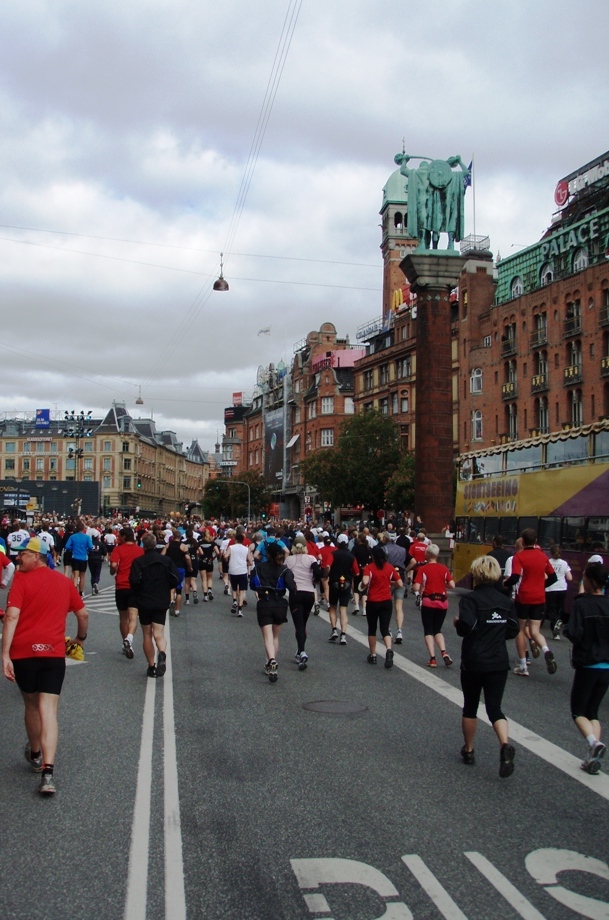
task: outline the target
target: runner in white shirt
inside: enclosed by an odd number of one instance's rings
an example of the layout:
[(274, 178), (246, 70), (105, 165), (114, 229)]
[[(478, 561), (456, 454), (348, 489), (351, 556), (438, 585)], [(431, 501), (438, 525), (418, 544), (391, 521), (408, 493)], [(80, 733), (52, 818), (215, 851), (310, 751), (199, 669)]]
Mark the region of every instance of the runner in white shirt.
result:
[(18, 552), (17, 547), (26, 542), (30, 537), (29, 531), (25, 530), (22, 526), (20, 521), (15, 521), (10, 532), (7, 536), (7, 547), (10, 560), (15, 564)]
[(231, 585), (233, 601), (231, 611), (239, 617), (243, 616), (242, 609), (248, 584), (249, 562), (249, 555), (248, 548), (243, 545), (244, 534), (238, 531), (235, 535), (235, 543), (227, 546), (224, 551), (225, 557), (228, 561), (228, 575)]

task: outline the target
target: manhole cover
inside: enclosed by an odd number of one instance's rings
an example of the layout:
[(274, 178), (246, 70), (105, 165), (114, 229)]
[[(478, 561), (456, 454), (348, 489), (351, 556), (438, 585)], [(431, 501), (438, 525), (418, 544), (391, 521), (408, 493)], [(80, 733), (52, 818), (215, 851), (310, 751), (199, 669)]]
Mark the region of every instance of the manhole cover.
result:
[(302, 704), (303, 708), (307, 710), (332, 714), (349, 714), (367, 711), (368, 707), (355, 702), (334, 700), (323, 700), (321, 701), (315, 701)]

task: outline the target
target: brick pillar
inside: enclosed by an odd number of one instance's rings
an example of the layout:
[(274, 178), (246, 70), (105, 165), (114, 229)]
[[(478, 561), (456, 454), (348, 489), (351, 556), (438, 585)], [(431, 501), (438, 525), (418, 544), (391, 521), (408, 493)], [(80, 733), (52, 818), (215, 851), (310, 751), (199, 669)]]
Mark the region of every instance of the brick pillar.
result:
[(419, 254), (407, 256), (400, 265), (411, 285), (411, 290), (417, 294), (416, 341), (416, 403), (415, 412), (416, 430), (415, 453), (415, 513), (421, 517), (429, 533), (439, 533), (453, 517), (453, 422), (452, 351), (450, 321), (450, 292), (457, 284), (465, 259), (454, 255)]

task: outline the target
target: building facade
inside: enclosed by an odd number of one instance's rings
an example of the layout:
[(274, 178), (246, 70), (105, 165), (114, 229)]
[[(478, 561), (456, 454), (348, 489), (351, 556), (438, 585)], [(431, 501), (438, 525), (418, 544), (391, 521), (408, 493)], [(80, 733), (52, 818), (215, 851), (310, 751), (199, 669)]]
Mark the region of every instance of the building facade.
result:
[(88, 418), (80, 428), (67, 419), (49, 419), (45, 427), (37, 426), (35, 418), (26, 417), (0, 419), (0, 478), (11, 483), (31, 483), (30, 493), (34, 507), (42, 508), (35, 496), (44, 496), (45, 510), (67, 513), (63, 493), (72, 497), (76, 482), (85, 487), (99, 483), (99, 507), (86, 513), (109, 513), (113, 510), (164, 515), (183, 510), (187, 503), (200, 501), (210, 468), (209, 458), (195, 440), (185, 451), (173, 431), (157, 432), (153, 419), (132, 419), (123, 404), (115, 403), (104, 418)]

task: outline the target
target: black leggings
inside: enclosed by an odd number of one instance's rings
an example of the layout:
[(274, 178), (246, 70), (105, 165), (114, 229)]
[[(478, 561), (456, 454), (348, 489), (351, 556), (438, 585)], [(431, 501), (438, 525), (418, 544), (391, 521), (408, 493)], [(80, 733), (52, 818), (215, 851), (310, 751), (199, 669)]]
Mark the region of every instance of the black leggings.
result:
[(592, 721), (598, 721), (598, 709), (609, 687), (609, 669), (591, 668), (582, 667), (575, 669), (570, 701), (572, 716), (573, 720), (582, 716)]
[(368, 636), (376, 636), (377, 628), (377, 623), (380, 630), (381, 636), (384, 638), (390, 634), (389, 626), (392, 613), (392, 600), (380, 601), (371, 601), (369, 600), (366, 607), (366, 611), (368, 627)]
[(294, 625), (297, 644), (299, 653), (305, 651), (306, 633), (306, 625), (312, 608), (314, 603), (315, 596), (313, 592), (305, 591), (297, 591), (294, 596), (290, 606), (290, 610)]
[(563, 620), (564, 616), (564, 607), (567, 591), (550, 591), (545, 593), (546, 603), (546, 616), (549, 620), (550, 626), (553, 629), (557, 620)]
[(485, 706), (489, 719), (493, 725), (497, 721), (505, 718), (501, 708), (502, 698), (506, 683), (508, 670), (485, 672), (460, 670), (461, 682), (464, 698), (462, 713), (463, 717), (473, 719), (477, 718), (477, 712), (480, 700), (481, 691), (484, 690), (484, 696)]
[(441, 632), (444, 621), (447, 613), (447, 609), (438, 608), (426, 606), (423, 598), (421, 609), (421, 617), (424, 630), (424, 635), (429, 635), (434, 636)]

